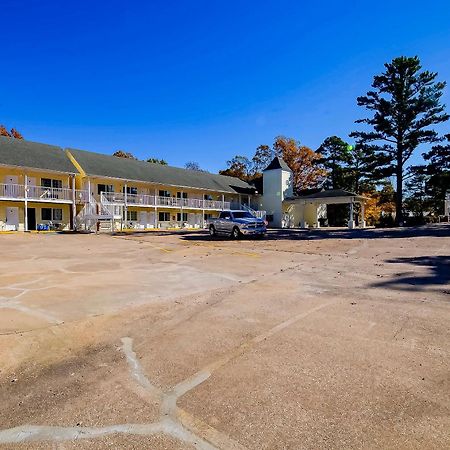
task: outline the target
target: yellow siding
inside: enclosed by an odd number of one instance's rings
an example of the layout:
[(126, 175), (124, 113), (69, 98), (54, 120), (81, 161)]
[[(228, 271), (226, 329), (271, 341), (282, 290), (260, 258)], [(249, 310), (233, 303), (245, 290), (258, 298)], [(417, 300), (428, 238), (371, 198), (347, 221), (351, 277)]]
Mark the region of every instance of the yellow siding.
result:
[[(62, 229), (66, 230), (70, 230), (70, 213), (71, 205), (67, 204), (44, 203), (38, 202), (40, 203), (28, 202), (28, 208), (34, 208), (36, 216), (36, 224), (47, 224), (50, 220), (42, 220), (42, 208), (62, 209), (62, 220), (54, 221), (62, 224)], [(7, 208), (18, 208), (19, 226), (18, 231), (25, 231), (25, 211), (24, 202), (14, 201), (0, 201), (0, 231), (6, 230), (8, 224), (7, 221)]]
[[(178, 192), (182, 192), (187, 193), (188, 198), (196, 198), (203, 199), (205, 194), (211, 196), (211, 200), (220, 201), (222, 200), (222, 193), (198, 189), (186, 188), (180, 188), (164, 185), (139, 182), (131, 182), (125, 183), (125, 181), (117, 179), (101, 178), (91, 178), (91, 191), (93, 195), (98, 195), (98, 185), (100, 184), (113, 186), (114, 192), (118, 193), (122, 192), (126, 184), (128, 188), (137, 188), (138, 194), (145, 195), (159, 195), (159, 191), (164, 190), (168, 191), (172, 197), (176, 197)], [(81, 176), (77, 176), (77, 189), (87, 188), (88, 184), (88, 177), (82, 178)], [(238, 195), (228, 194), (224, 194), (225, 201), (238, 201)]]
[(62, 181), (62, 187), (67, 188), (71, 187), (70, 176), (62, 174), (28, 169), (26, 170), (22, 168), (12, 167), (6, 167), (0, 166), (0, 183), (5, 183), (6, 177), (11, 176), (17, 176), (17, 184), (23, 185), (25, 182), (25, 174), (28, 176), (29, 180), (31, 179), (35, 181), (35, 186), (41, 186), (41, 178), (49, 178), (58, 180)]

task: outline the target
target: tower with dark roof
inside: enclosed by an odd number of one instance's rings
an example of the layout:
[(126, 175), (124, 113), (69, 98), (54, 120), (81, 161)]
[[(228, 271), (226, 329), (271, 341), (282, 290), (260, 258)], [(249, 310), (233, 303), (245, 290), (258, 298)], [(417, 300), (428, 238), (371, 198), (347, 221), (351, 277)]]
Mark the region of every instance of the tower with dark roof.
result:
[(281, 227), (283, 218), (283, 200), (287, 197), (291, 197), (293, 194), (293, 175), (291, 170), (285, 161), (280, 157), (276, 156), (266, 168), (263, 172), (263, 196), (262, 203), (270, 225), (276, 227)]

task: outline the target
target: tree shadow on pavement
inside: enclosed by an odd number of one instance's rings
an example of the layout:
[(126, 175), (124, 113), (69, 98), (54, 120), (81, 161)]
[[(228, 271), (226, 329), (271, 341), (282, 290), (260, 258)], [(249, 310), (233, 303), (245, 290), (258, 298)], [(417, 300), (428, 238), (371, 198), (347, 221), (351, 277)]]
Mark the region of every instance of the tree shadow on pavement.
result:
[[(371, 239), (394, 238), (434, 237), (450, 237), (450, 224), (441, 224), (419, 227), (375, 229), (350, 229), (346, 228), (338, 229), (334, 228), (310, 229), (269, 229), (265, 239), (270, 241), (285, 240), (295, 241), (296, 240), (314, 240), (337, 239)], [(195, 233), (180, 235), (181, 239), (189, 241), (200, 241), (226, 239), (228, 237), (212, 238), (204, 232), (197, 232)]]
[(372, 287), (383, 287), (402, 290), (413, 291), (431, 291), (439, 292), (450, 295), (450, 256), (444, 255), (437, 256), (400, 257), (384, 261), (389, 264), (407, 264), (424, 267), (428, 269), (426, 273), (416, 274), (412, 271), (402, 272), (396, 274), (394, 278), (372, 284)]

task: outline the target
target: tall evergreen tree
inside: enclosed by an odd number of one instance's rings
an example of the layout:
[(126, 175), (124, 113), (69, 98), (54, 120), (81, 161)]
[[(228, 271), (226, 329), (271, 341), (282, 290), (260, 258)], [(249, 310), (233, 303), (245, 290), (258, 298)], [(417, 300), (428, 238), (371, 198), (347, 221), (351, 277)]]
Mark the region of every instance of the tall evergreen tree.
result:
[(351, 161), (348, 168), (347, 181), (348, 189), (359, 194), (370, 191), (375, 190), (375, 180), (374, 175), (376, 163), (376, 159), (372, 150), (363, 144), (358, 142), (356, 145), (350, 146), (350, 153)]
[(429, 199), (426, 190), (428, 179), (423, 166), (415, 166), (409, 168), (408, 174), (408, 178), (405, 182), (405, 208), (416, 217), (420, 218), (421, 222), (423, 222), (424, 214), (425, 210), (428, 209)]
[(353, 158), (351, 154), (352, 147), (346, 142), (338, 136), (330, 136), (325, 139), (317, 151), (321, 156), (320, 162), (328, 172), (328, 176), (324, 184), (325, 188), (338, 189), (348, 189), (348, 170)]
[(430, 197), (430, 203), (434, 210), (439, 214), (443, 214), (443, 209), (444, 199), (446, 191), (450, 190), (450, 133), (445, 136), (444, 142), (434, 146), (430, 151), (423, 154), (424, 159), (428, 162), (424, 169), (429, 178), (427, 182), (427, 193)]
[(437, 133), (431, 126), (448, 120), (449, 116), (445, 112), (445, 107), (441, 102), (441, 98), (446, 82), (436, 82), (437, 73), (427, 71), (423, 71), (418, 57), (399, 57), (385, 64), (385, 71), (380, 75), (375, 76), (372, 85), (373, 89), (364, 96), (358, 97), (357, 104), (374, 113), (371, 117), (355, 121), (366, 124), (372, 129), (368, 131), (354, 131), (350, 136), (356, 138), (366, 145), (377, 155), (380, 171), (380, 177), (396, 175), (396, 224), (402, 224), (403, 181), (405, 168), (405, 164), (419, 145), (434, 142), (438, 139)]

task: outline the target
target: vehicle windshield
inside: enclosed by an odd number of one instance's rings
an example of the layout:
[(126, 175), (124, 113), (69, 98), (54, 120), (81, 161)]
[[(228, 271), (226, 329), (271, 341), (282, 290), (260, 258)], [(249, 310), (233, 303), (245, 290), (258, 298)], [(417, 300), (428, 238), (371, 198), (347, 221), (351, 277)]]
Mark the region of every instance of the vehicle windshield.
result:
[(248, 212), (246, 211), (236, 211), (238, 212), (233, 212), (233, 217), (238, 219), (245, 218), (254, 218), (252, 219), (256, 218)]

